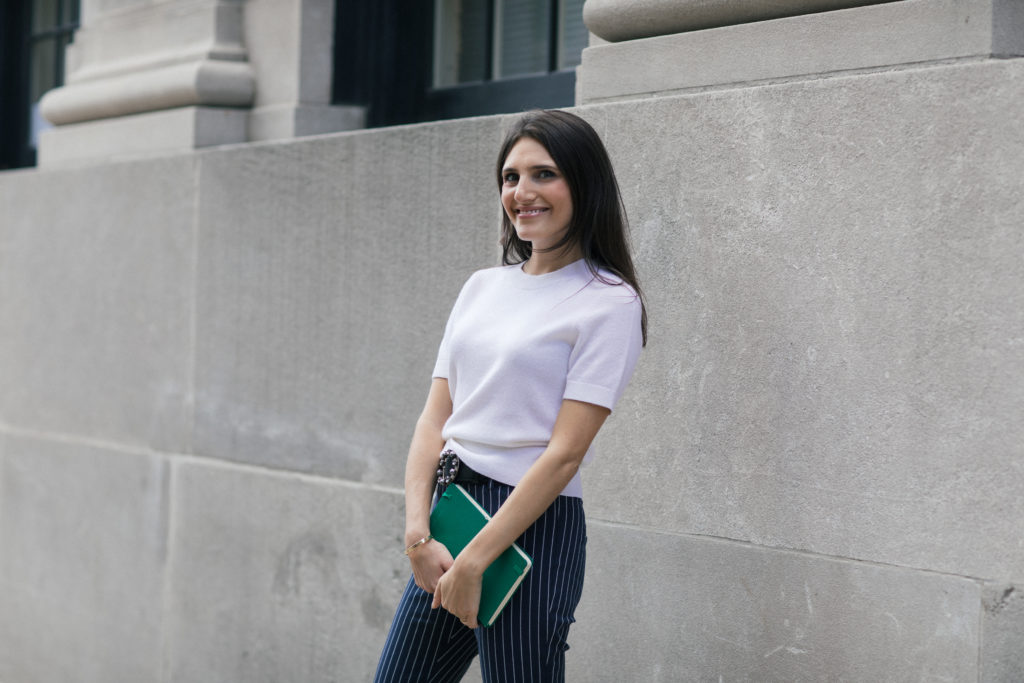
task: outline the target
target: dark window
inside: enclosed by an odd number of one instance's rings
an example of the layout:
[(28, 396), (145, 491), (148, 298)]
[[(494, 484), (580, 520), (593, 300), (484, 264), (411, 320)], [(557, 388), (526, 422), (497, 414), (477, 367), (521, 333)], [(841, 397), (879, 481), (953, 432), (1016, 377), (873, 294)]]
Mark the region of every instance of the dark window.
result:
[(338, 0), (335, 43), (334, 102), (367, 106), (367, 125), (374, 126), (520, 111), (536, 107), (562, 107), (574, 104), (575, 71), (589, 35), (582, 21), (583, 0), (383, 0), (371, 3), (354, 0)]
[(65, 52), (79, 23), (79, 0), (32, 0), (32, 2), (5, 2), (0, 9), (0, 168), (34, 166), (39, 133), (50, 125), (39, 115), (39, 100), (46, 91), (63, 84)]

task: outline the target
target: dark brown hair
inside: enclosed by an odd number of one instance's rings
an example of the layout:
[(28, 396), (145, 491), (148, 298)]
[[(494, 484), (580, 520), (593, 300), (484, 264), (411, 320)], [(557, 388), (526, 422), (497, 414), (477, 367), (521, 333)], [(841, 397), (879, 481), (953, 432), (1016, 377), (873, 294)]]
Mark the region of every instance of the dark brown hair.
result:
[[(645, 301), (636, 275), (628, 242), (626, 215), (610, 159), (599, 136), (589, 123), (574, 114), (558, 110), (529, 111), (517, 119), (508, 132), (499, 152), (497, 164), (497, 180), (500, 193), (503, 182), (504, 163), (513, 146), (522, 138), (530, 138), (543, 145), (569, 185), (573, 212), (566, 234), (551, 250), (566, 249), (578, 245), (589, 269), (597, 280), (612, 284), (598, 272), (599, 268), (611, 273), (631, 287), (640, 299), (642, 310), (641, 324), (644, 346), (647, 338), (647, 317)], [(532, 255), (532, 244), (520, 239), (508, 216), (503, 211), (501, 233), (502, 263), (508, 265), (526, 261)]]

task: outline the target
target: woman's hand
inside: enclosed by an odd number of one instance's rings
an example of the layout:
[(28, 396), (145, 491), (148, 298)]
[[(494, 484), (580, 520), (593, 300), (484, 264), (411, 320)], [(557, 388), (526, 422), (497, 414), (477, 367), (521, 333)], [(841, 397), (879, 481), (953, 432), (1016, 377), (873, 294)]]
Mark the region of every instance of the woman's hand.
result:
[(458, 618), (469, 628), (476, 628), (481, 594), (482, 571), (477, 571), (460, 562), (454, 562), (449, 570), (443, 574), (437, 582), (432, 604), (432, 608), (442, 607)]
[(435, 540), (431, 540), (409, 553), (409, 558), (416, 585), (423, 590), (429, 593), (434, 593), (440, 578), (453, 565), (453, 559), (446, 546)]

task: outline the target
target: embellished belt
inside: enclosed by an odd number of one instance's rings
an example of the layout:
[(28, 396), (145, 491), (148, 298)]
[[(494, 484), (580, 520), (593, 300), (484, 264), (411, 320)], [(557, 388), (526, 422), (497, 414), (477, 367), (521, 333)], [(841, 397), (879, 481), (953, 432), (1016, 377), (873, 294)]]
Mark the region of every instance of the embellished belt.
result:
[(438, 489), (442, 492), (450, 483), (461, 483), (468, 484), (487, 483), (493, 481), (490, 477), (480, 474), (461, 461), (455, 452), (449, 449), (441, 452), (438, 470), (436, 471)]

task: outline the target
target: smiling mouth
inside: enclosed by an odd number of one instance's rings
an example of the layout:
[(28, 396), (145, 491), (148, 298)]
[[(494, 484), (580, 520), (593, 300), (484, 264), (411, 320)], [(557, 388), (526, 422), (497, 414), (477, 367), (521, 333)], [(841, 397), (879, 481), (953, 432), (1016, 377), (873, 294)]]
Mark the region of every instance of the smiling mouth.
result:
[(548, 210), (545, 208), (532, 208), (530, 209), (517, 209), (516, 212), (517, 216), (526, 218), (536, 216), (541, 214)]

